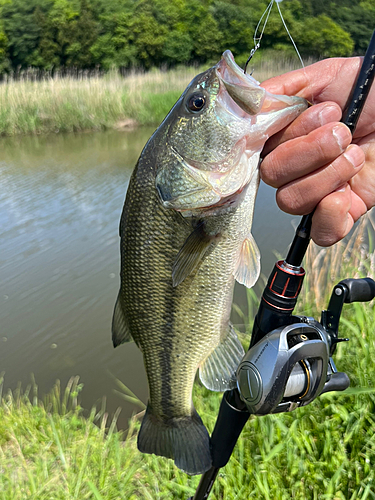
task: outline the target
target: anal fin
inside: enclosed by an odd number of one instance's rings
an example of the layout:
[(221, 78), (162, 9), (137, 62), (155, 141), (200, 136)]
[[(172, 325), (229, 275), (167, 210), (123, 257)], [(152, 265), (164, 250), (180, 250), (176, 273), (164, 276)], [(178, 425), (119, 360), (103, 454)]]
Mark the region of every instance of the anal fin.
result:
[(123, 309), (121, 303), (121, 291), (120, 289), (116, 302), (113, 315), (112, 324), (112, 339), (114, 347), (116, 347), (121, 344), (132, 341), (133, 339), (130, 332)]
[(236, 371), (245, 353), (243, 348), (234, 330), (233, 326), (229, 324), (227, 334), (216, 348), (201, 365), (199, 369), (199, 375), (202, 382), (209, 390), (222, 392), (222, 391), (234, 389), (236, 386)]
[(261, 268), (260, 263), (260, 252), (256, 243), (251, 233), (244, 241), (242, 245), (240, 254), (236, 264), (236, 269), (234, 273), (235, 278), (239, 283), (244, 285), (248, 288), (251, 288), (255, 283), (259, 277)]

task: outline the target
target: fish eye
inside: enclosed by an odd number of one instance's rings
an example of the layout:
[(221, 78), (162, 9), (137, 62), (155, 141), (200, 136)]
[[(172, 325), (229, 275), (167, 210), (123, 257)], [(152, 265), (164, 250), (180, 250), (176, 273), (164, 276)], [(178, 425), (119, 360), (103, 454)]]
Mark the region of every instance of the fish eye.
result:
[(198, 112), (202, 110), (206, 103), (206, 98), (203, 94), (199, 93), (194, 93), (189, 99), (187, 103), (187, 106), (189, 110), (194, 112)]

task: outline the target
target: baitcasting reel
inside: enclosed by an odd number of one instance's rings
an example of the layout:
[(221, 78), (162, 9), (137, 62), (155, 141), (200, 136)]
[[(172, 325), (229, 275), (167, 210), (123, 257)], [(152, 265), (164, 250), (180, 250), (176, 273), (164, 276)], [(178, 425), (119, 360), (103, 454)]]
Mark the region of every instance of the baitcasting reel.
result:
[(375, 282), (369, 278), (363, 279), (346, 279), (337, 284), (334, 288), (327, 311), (323, 311), (320, 323), (313, 318), (300, 316), (290, 316), (291, 323), (273, 330), (252, 346), (243, 359), (237, 371), (237, 386), (242, 400), (251, 414), (262, 415), (290, 411), (298, 407), (307, 405), (322, 393), (345, 390), (351, 384), (346, 373), (338, 372), (332, 358), (337, 343), (349, 339), (338, 339), (338, 327), (343, 303), (368, 301), (375, 297)]

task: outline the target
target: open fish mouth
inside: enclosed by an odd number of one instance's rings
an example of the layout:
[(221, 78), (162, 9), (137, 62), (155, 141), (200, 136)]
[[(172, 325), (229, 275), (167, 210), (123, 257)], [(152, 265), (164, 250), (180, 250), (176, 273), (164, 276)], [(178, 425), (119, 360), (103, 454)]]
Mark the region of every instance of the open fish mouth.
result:
[[(245, 73), (235, 62), (232, 52), (228, 50), (223, 53), (221, 60), (216, 66), (216, 73), (219, 79), (224, 85), (230, 97), (238, 106), (243, 111), (249, 115), (255, 115), (260, 112), (265, 98), (266, 92), (253, 77)], [(238, 116), (238, 108), (236, 107), (235, 111)], [(231, 107), (227, 100), (226, 106)]]
[[(237, 105), (234, 111), (239, 117), (238, 108), (249, 115), (273, 112), (296, 106), (302, 110), (307, 108), (307, 103), (303, 98), (296, 96), (277, 95), (271, 94), (261, 87), (258, 81), (250, 75), (246, 73), (237, 65), (231, 52), (228, 50), (223, 53), (221, 60), (216, 66), (216, 73), (231, 98)], [(225, 103), (229, 110), (231, 107), (228, 98)], [(223, 98), (226, 93), (223, 92)]]

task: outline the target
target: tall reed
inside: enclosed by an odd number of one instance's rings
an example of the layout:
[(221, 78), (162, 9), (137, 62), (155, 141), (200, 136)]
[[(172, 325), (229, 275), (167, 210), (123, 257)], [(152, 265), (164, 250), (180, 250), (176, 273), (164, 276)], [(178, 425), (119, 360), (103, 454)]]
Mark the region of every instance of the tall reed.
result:
[[(140, 125), (157, 125), (161, 122), (193, 77), (205, 68), (189, 67), (182, 67), (168, 71), (154, 70), (147, 72), (129, 72), (123, 76), (118, 71), (112, 71), (106, 74), (95, 72), (91, 74), (82, 72), (76, 75), (39, 74), (37, 79), (32, 71), (4, 79), (0, 85), (0, 135), (35, 134), (54, 132), (75, 132), (85, 130), (99, 130)], [(278, 60), (273, 67), (269, 62), (259, 63), (254, 73), (258, 80), (263, 80), (275, 74), (287, 71), (295, 67), (286, 60)]]
[(333, 287), (340, 280), (346, 278), (358, 278), (368, 276), (374, 278), (375, 269), (373, 239), (375, 224), (375, 212), (369, 212), (366, 216), (362, 217), (352, 232), (351, 236), (328, 248), (323, 248), (311, 242), (308, 248), (305, 259), (304, 264), (307, 271), (303, 286), (304, 290), (300, 302), (300, 306), (309, 308), (309, 304), (315, 304), (318, 309), (325, 307)]

